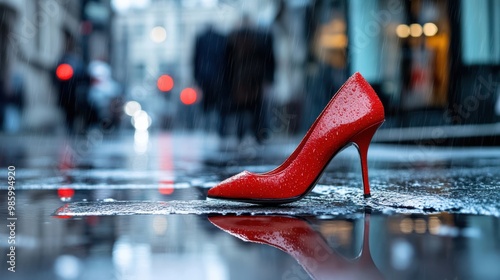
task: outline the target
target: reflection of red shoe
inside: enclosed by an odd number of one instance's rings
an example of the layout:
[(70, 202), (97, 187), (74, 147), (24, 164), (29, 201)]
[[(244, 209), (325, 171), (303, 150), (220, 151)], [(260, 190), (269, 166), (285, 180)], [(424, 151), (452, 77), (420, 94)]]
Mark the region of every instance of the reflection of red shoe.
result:
[(330, 101), (311, 127), (297, 148), (282, 165), (267, 173), (257, 174), (245, 171), (225, 180), (208, 191), (208, 197), (262, 204), (279, 204), (293, 202), (303, 197), (312, 189), (333, 156), (347, 146), (353, 144), (357, 147), (361, 158), (364, 192), (365, 197), (370, 195), (370, 190), (368, 177), (367, 158), (368, 147), (372, 137), (384, 120), (384, 107), (376, 94), (360, 73), (352, 75)]
[(313, 230), (309, 224), (305, 221), (294, 217), (278, 216), (214, 216), (209, 218), (210, 222), (222, 230), (244, 241), (268, 245), (275, 247), (287, 253), (295, 259), (309, 274), (314, 279), (383, 279), (381, 274), (374, 264), (370, 255), (368, 239), (369, 235), (369, 217), (365, 221), (363, 247), (360, 257), (355, 261), (351, 261), (347, 260), (333, 251), (319, 233)]

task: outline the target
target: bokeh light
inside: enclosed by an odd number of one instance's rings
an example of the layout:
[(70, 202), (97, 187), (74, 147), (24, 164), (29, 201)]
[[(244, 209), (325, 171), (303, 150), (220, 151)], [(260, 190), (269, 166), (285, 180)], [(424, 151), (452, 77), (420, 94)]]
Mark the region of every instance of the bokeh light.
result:
[(162, 75), (158, 78), (157, 82), (157, 86), (159, 90), (163, 92), (167, 92), (171, 90), (174, 86), (174, 82), (171, 76), (167, 75)]
[(74, 73), (73, 68), (68, 64), (60, 64), (56, 69), (56, 74), (57, 78), (61, 80), (66, 81), (72, 78)]
[(132, 118), (131, 121), (132, 124), (136, 130), (146, 130), (151, 126), (152, 122), (152, 120), (148, 113), (142, 110), (136, 112)]
[(181, 91), (180, 98), (181, 102), (186, 105), (191, 105), (195, 103), (197, 99), (197, 93), (195, 89), (191, 88), (186, 88)]
[(125, 104), (124, 109), (125, 113), (129, 116), (133, 116), (136, 113), (142, 109), (140, 104), (138, 102), (134, 101), (130, 101)]
[(425, 24), (424, 23), (423, 29), (423, 33), (427, 36), (432, 37), (430, 36), (435, 36), (438, 32), (438, 28), (436, 24), (430, 22)]
[(153, 42), (158, 43), (164, 42), (166, 40), (166, 36), (167, 36), (165, 28), (161, 26), (156, 26), (151, 30), (150, 37)]
[(422, 27), (420, 24), (416, 23), (410, 25), (410, 35), (413, 37), (419, 37), (421, 36), (423, 32)]
[(397, 36), (401, 38), (406, 38), (410, 36), (410, 27), (408, 25), (404, 24), (401, 24), (397, 26), (396, 31)]

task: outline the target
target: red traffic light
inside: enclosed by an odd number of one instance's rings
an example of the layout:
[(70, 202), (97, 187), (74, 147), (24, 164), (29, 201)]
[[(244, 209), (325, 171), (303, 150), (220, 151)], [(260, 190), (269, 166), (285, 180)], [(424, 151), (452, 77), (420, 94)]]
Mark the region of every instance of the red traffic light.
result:
[(73, 68), (68, 64), (60, 64), (56, 69), (56, 74), (57, 78), (61, 80), (66, 81), (72, 78), (74, 73)]
[(158, 78), (157, 82), (157, 86), (159, 90), (163, 92), (167, 92), (171, 90), (174, 86), (174, 82), (171, 76), (167, 75), (162, 75)]
[(187, 105), (191, 105), (195, 103), (197, 99), (197, 93), (195, 89), (191, 88), (186, 88), (182, 90), (180, 94), (180, 99), (183, 104)]

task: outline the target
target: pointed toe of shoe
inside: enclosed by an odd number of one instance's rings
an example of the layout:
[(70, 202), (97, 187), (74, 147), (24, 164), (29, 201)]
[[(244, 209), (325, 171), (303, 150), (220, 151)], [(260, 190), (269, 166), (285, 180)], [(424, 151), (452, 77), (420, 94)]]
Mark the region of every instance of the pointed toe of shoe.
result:
[(225, 188), (223, 183), (222, 182), (208, 190), (207, 197), (212, 198), (223, 198), (224, 196), (225, 191), (224, 190)]
[(261, 204), (274, 205), (292, 202), (300, 195), (299, 188), (290, 187), (288, 191), (284, 192), (282, 186), (282, 179), (279, 175), (272, 178), (268, 176), (260, 174), (256, 174), (246, 171), (240, 173), (221, 182), (217, 185), (209, 190), (207, 194), (207, 198), (212, 198), (230, 200), (242, 202)]
[(247, 171), (244, 171), (221, 182), (217, 185), (209, 190), (207, 196), (210, 198), (235, 199), (239, 199), (246, 198), (248, 194), (247, 193), (249, 189), (251, 184), (250, 179), (251, 181), (251, 173)]

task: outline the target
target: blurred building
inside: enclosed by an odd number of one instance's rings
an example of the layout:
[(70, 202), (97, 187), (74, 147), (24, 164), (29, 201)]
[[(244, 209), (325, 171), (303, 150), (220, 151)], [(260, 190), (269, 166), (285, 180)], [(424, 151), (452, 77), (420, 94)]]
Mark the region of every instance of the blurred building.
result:
[[(276, 3), (267, 0), (249, 1), (236, 0), (232, 1), (202, 0), (152, 0), (142, 3), (131, 1), (115, 1), (115, 8), (117, 12), (113, 26), (113, 43), (114, 47), (113, 66), (116, 72), (117, 79), (125, 85), (128, 98), (139, 102), (146, 111), (153, 116), (153, 126), (166, 127), (168, 122), (174, 118), (177, 123), (183, 122), (185, 118), (193, 117), (193, 106), (187, 107), (182, 104), (179, 98), (181, 91), (186, 88), (195, 86), (192, 67), (195, 38), (210, 25), (220, 32), (226, 34), (238, 26), (243, 14), (257, 15), (268, 8), (273, 8)], [(157, 86), (157, 79), (165, 73), (173, 78), (174, 85), (171, 90), (164, 92), (160, 91)]]
[[(338, 88), (335, 77), (360, 71), (382, 97), (389, 116), (387, 125), (397, 127), (492, 123), (499, 120), (495, 110), (500, 73), (500, 2), (492, 0), (463, 0), (459, 1), (443, 0), (417, 0), (413, 1), (387, 0), (364, 1), (360, 0), (311, 0), (309, 21), (312, 47), (309, 63), (313, 66), (308, 73), (310, 94), (318, 93), (321, 88)], [(324, 98), (317, 107), (321, 108), (329, 98)]]
[(56, 1), (0, 0), (0, 12), (2, 19), (0, 34), (0, 58), (1, 78), (7, 88), (13, 74), (15, 73), (22, 76), (24, 85), (25, 103), (23, 118), (23, 126), (28, 129), (51, 129), (56, 123), (60, 122), (52, 82), (52, 71), (57, 60), (62, 52), (64, 41), (64, 31), (77, 39), (80, 27), (81, 3), (74, 1)]
[(51, 0), (43, 1), (13, 0), (0, 0), (0, 13), (1, 17), (0, 32), (0, 78), (4, 87), (8, 88), (13, 76), (20, 78), (24, 86), (24, 111), (22, 117), (22, 126), (27, 130), (54, 130), (57, 124), (62, 124), (60, 111), (57, 107), (57, 100), (53, 83), (55, 65), (65, 49), (65, 45), (68, 39), (75, 42), (77, 52), (87, 61), (93, 58), (108, 59), (110, 50), (109, 31), (111, 12), (109, 0), (97, 1), (88, 0), (84, 1)]
[(94, 60), (99, 60), (110, 63), (113, 46), (111, 38), (111, 28), (114, 15), (111, 5), (111, 0), (83, 0), (85, 1), (80, 1), (82, 9), (81, 16), (81, 36), (82, 52), (84, 60), (87, 62)]
[[(21, 77), (25, 87), (24, 125), (31, 129), (51, 127), (60, 121), (50, 73), (64, 49), (66, 33), (76, 41), (79, 53), (86, 62), (96, 59), (111, 61), (116, 78), (124, 85), (128, 98), (139, 101), (149, 113), (155, 117), (160, 127), (167, 119), (181, 121), (186, 117), (196, 118), (191, 107), (182, 107), (179, 97), (182, 90), (195, 85), (192, 75), (192, 57), (195, 38), (209, 23), (224, 34), (237, 27), (242, 15), (250, 15), (258, 26), (266, 26), (274, 35), (278, 66), (272, 99), (284, 107), (293, 102), (294, 120), (300, 119), (303, 128), (307, 128), (326, 104), (332, 95), (351, 73), (359, 70), (380, 94), (387, 110), (388, 120), (385, 127), (449, 125), (494, 123), (499, 120), (498, 86), (500, 78), (500, 2), (493, 0), (416, 0), (412, 1), (394, 0), (262, 0), (254, 1), (232, 0), (168, 0), (122, 1), (100, 0), (71, 1), (63, 0), (31, 1), (0, 0), (0, 13), (2, 17), (0, 28), (0, 62), (2, 87), (8, 87), (14, 76)], [(157, 80), (163, 73), (173, 78), (173, 88), (163, 92), (158, 89)]]

